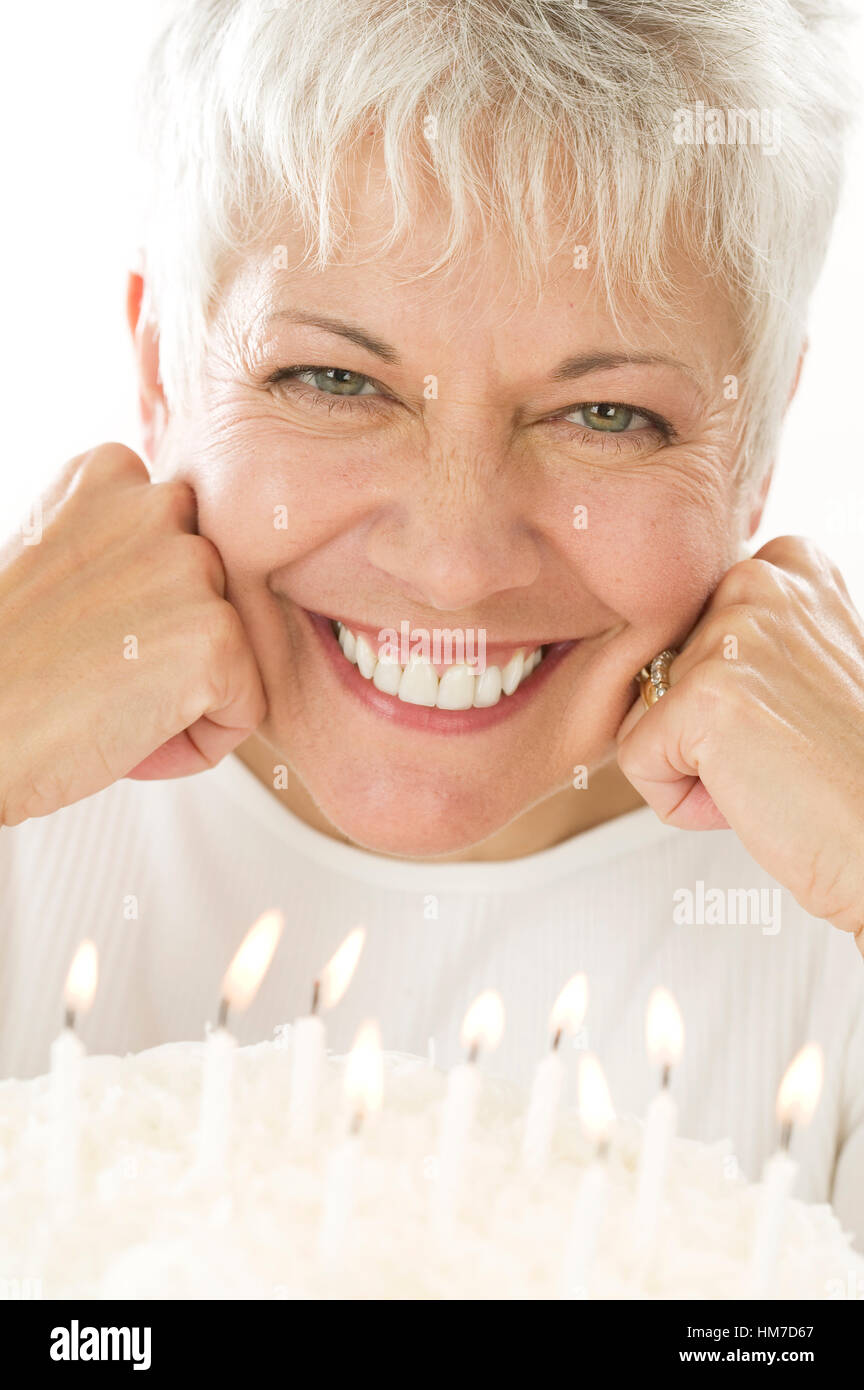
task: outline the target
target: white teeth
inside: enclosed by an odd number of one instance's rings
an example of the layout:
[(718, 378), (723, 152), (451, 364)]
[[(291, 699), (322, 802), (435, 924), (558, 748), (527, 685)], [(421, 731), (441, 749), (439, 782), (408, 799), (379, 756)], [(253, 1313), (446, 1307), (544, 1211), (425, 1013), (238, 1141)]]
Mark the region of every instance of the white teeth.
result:
[(339, 642), (343, 652), (347, 659), (352, 663), (356, 663), (356, 640), (354, 634), (343, 625), (339, 624)]
[(523, 648), (515, 652), (503, 668), (491, 664), (477, 676), (466, 664), (447, 666), (439, 680), (433, 665), (418, 656), (412, 656), (404, 669), (399, 661), (389, 656), (380, 660), (369, 640), (362, 634), (356, 635), (341, 622), (335, 622), (332, 627), (346, 660), (356, 665), (361, 675), (382, 692), (410, 704), (452, 710), (493, 707), (503, 695), (511, 696), (542, 660), (542, 648), (537, 648), (526, 654)]
[(513, 655), (504, 668), (502, 674), (502, 688), (505, 695), (511, 695), (518, 686), (525, 670), (524, 652), (520, 650)]
[(483, 673), (476, 678), (474, 701), (474, 707), (490, 707), (498, 703), (502, 690), (502, 675), (499, 667), (493, 665), (487, 667)]
[(437, 706), (442, 709), (462, 710), (471, 708), (474, 702), (475, 677), (470, 669), (463, 663), (447, 668), (438, 683)]
[(404, 702), (430, 707), (435, 706), (439, 688), (439, 681), (433, 666), (420, 659), (411, 659), (402, 674), (398, 687), (398, 698)]
[(389, 659), (377, 661), (372, 679), (375, 687), (384, 693), (391, 695), (400, 694), (400, 686), (403, 679), (402, 667), (398, 661)]
[(367, 679), (372, 679), (377, 665), (377, 657), (371, 645), (361, 633), (356, 639), (356, 660), (360, 673)]

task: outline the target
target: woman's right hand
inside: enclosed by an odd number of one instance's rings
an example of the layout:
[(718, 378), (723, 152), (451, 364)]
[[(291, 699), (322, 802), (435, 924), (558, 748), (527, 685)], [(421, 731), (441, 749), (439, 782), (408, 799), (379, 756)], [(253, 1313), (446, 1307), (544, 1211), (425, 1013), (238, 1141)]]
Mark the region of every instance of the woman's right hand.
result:
[(42, 536), (34, 545), (17, 536), (0, 553), (0, 825), (13, 826), (92, 795), (122, 777), (165, 778), (189, 775), (212, 767), (258, 727), (266, 712), (266, 699), (256, 661), (237, 612), (225, 598), (225, 574), (217, 548), (198, 533), (194, 490), (182, 480), (151, 484), (144, 462), (126, 446), (109, 442), (71, 460), (41, 500)]

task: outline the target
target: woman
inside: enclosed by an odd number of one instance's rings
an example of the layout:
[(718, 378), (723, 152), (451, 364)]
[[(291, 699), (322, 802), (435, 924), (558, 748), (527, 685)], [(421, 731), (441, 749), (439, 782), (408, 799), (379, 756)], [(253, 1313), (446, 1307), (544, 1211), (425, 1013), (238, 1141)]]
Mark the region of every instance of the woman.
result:
[(833, 563), (803, 538), (778, 537), (752, 556), (781, 421), (801, 363), (806, 308), (836, 203), (844, 103), (835, 70), (835, 39), (810, 0), (629, 4), (441, 3), (218, 0), (179, 8), (152, 59), (144, 104), (150, 173), (144, 259), (127, 296), (138, 361), (146, 463), (120, 444), (101, 445), (67, 465), (0, 570), (2, 676), (3, 1074), (43, 1071), (70, 955), (82, 934), (98, 941), (102, 983), (84, 1034), (92, 1047), (116, 1051), (199, 1034), (237, 940), (264, 907), (282, 906), (290, 929), (239, 1035), (251, 1041), (306, 1009), (314, 975), (352, 925), (365, 922), (368, 942), (350, 991), (330, 1021), (331, 1044), (344, 1049), (364, 1016), (380, 1017), (386, 1046), (455, 1059), (462, 1013), (482, 987), (500, 989), (509, 1021), (493, 1069), (526, 1080), (548, 1042), (548, 1014), (560, 986), (578, 968), (591, 980), (588, 1026), (574, 1041), (601, 1056), (619, 1110), (643, 1110), (658, 1081), (644, 1054), (644, 1006), (655, 984), (672, 989), (685, 1016), (686, 1052), (674, 1080), (686, 1135), (733, 1138), (742, 1168), (753, 1175), (777, 1141), (773, 1098), (790, 1057), (811, 1038), (825, 1051), (825, 1086), (812, 1124), (795, 1132), (804, 1197), (833, 1201), (843, 1224), (864, 1240), (864, 630)]

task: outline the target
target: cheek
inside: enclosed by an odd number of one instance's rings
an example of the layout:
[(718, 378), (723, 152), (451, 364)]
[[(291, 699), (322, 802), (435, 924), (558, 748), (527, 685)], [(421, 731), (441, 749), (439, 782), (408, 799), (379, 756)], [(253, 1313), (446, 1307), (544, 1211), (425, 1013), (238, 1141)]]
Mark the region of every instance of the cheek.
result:
[(260, 577), (326, 545), (355, 524), (376, 505), (376, 492), (370, 481), (371, 469), (363, 456), (369, 449), (346, 440), (325, 440), (287, 433), (286, 428), (245, 422), (197, 447), (183, 470), (194, 486), (198, 502), (199, 530), (215, 543), (231, 576)]
[(634, 626), (675, 622), (696, 614), (722, 575), (737, 560), (739, 540), (734, 488), (727, 474), (707, 474), (694, 465), (689, 471), (685, 461), (672, 470), (667, 466), (630, 471), (630, 475), (581, 481), (578, 503), (586, 512), (573, 515), (585, 523), (582, 529), (574, 525), (567, 541), (568, 562), (583, 584), (606, 608)]

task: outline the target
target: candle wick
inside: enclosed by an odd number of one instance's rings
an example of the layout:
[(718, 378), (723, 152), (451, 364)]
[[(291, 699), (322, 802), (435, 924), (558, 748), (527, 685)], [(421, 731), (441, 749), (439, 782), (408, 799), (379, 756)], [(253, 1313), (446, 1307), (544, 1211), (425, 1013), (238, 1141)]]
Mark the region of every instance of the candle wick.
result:
[(668, 1089), (670, 1084), (672, 1067), (668, 1062), (663, 1065), (661, 1073), (661, 1089)]
[(74, 1009), (68, 1006), (65, 1008), (64, 1021), (64, 1026), (71, 1031), (74, 1031), (76, 1018)]
[(313, 986), (311, 1006), (310, 1012), (313, 1016), (317, 1014), (320, 1000), (320, 980), (315, 980)]
[(349, 1127), (349, 1136), (357, 1136), (362, 1130), (364, 1116), (362, 1109), (358, 1109), (353, 1113)]
[(787, 1120), (783, 1122), (781, 1129), (780, 1142), (781, 1149), (785, 1152), (788, 1152), (790, 1146), (793, 1126), (791, 1120)]
[(467, 1061), (471, 1064), (477, 1063), (480, 1048), (478, 1042), (474, 1041), (470, 1046), (467, 1056)]
[(562, 1028), (557, 1028), (552, 1039), (551, 1048), (553, 1052), (559, 1049), (563, 1031)]
[(609, 1147), (609, 1139), (607, 1137), (599, 1140), (596, 1149), (596, 1158), (600, 1161), (605, 1161), (608, 1155)]
[(228, 1016), (229, 1004), (227, 999), (224, 996), (220, 1001), (217, 1020), (217, 1026), (221, 1028), (226, 1026)]

